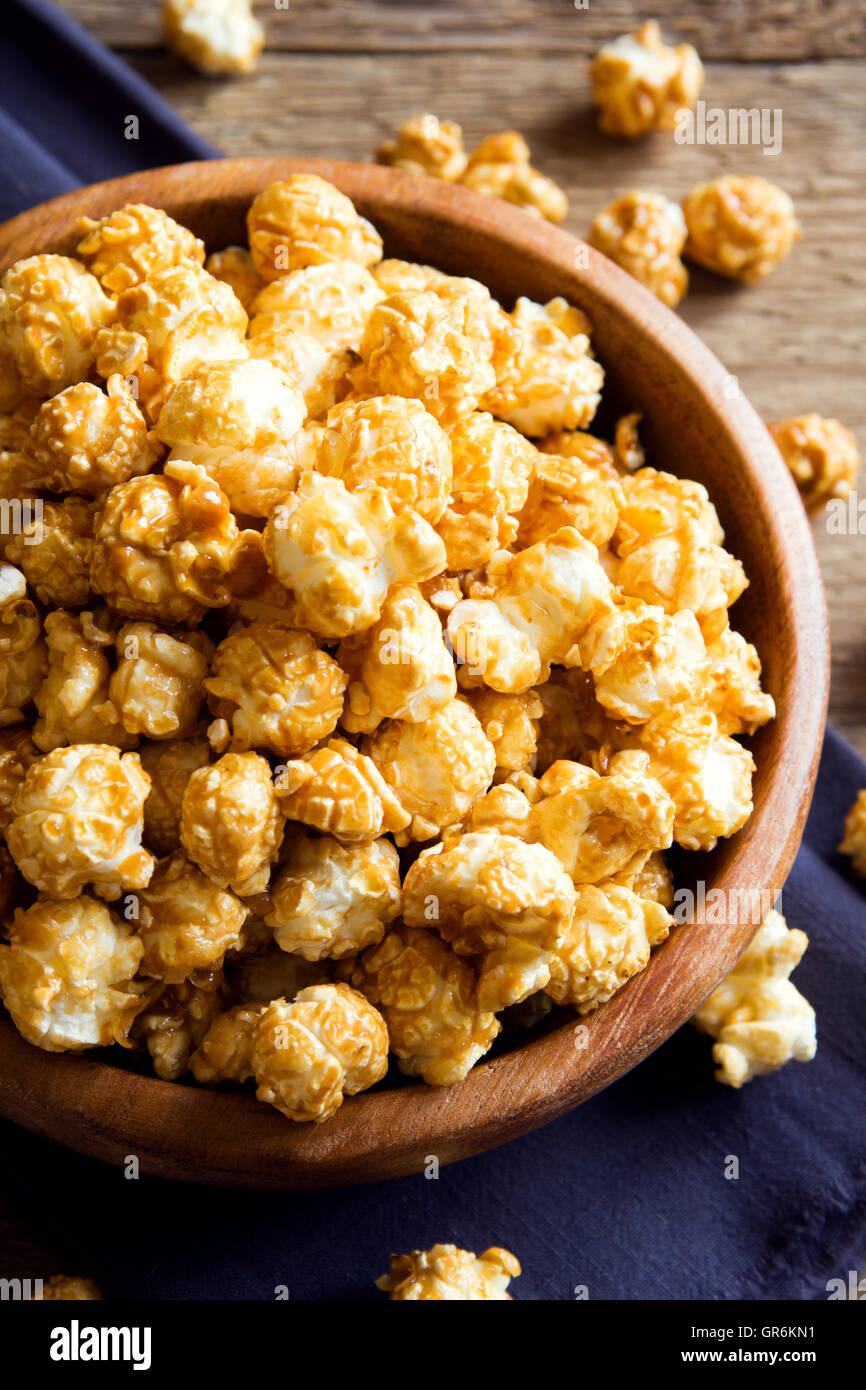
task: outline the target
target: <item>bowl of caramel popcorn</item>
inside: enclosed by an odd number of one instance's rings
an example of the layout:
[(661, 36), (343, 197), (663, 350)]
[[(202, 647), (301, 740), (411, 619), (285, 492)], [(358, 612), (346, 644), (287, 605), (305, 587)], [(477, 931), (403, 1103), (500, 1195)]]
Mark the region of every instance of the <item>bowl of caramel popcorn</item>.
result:
[(754, 935), (750, 897), (780, 888), (796, 851), (814, 781), (827, 697), (827, 625), (818, 567), (798, 493), (766, 430), (716, 359), (664, 305), (606, 258), (540, 218), (473, 190), (390, 167), (251, 158), (194, 164), (129, 177), (69, 194), (0, 227), (0, 669), (1, 1113), (81, 1151), (171, 1177), (254, 1186), (312, 1186), (389, 1177), (487, 1149), (562, 1113), (623, 1074), (696, 1012)]

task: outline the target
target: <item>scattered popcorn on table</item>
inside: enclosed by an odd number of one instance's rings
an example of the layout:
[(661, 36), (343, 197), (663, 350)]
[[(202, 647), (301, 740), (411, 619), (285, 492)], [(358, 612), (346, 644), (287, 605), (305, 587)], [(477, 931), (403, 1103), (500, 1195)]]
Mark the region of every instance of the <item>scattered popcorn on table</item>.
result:
[(784, 190), (759, 176), (728, 175), (695, 187), (683, 201), (682, 207), (688, 231), (684, 255), (712, 271), (748, 283), (755, 283), (771, 272), (789, 253), (801, 231), (791, 198)]
[(659, 26), (655, 21), (647, 21), (633, 33), (623, 35), (603, 47), (593, 60), (590, 68), (595, 105), (599, 108), (599, 128), (607, 134), (632, 137), (641, 135), (651, 130), (674, 130), (679, 109), (693, 108), (703, 87), (703, 68), (697, 52), (691, 45), (681, 44), (671, 48), (664, 44)]
[(793, 1059), (805, 1062), (816, 1056), (815, 1011), (788, 978), (808, 947), (808, 935), (797, 929), (789, 929), (783, 915), (772, 909), (732, 972), (702, 1005), (692, 1020), (698, 1028), (714, 1037), (713, 1058), (719, 1068), (716, 1079), (737, 1089), (755, 1077), (775, 1071)]
[(506, 1291), (511, 1279), (520, 1276), (521, 1267), (516, 1258), (505, 1249), (491, 1247), (480, 1256), (452, 1245), (435, 1245), (428, 1251), (415, 1251), (406, 1255), (391, 1255), (391, 1271), (376, 1280), (376, 1286), (389, 1294), (390, 1301), (466, 1301), (481, 1300), (510, 1301), (512, 1296)]
[(818, 511), (832, 498), (847, 498), (852, 492), (860, 467), (860, 458), (855, 437), (840, 421), (812, 414), (768, 423), (768, 429), (799, 489), (808, 512)]
[(448, 120), (441, 121), (433, 114), (427, 113), (410, 118), (399, 127), (396, 140), (383, 143), (376, 152), (376, 162), (399, 168), (411, 173), (423, 174), (450, 181), (460, 180), (467, 162), (460, 125)]
[(594, 220), (588, 236), (589, 243), (619, 265), (671, 308), (676, 307), (687, 291), (689, 274), (679, 258), (687, 237), (685, 218), (679, 205), (657, 194), (632, 190), (611, 202)]
[(861, 791), (846, 816), (844, 827), (844, 835), (839, 847), (840, 852), (850, 856), (854, 870), (860, 877), (866, 877), (866, 791)]
[(167, 43), (183, 60), (207, 76), (252, 72), (264, 45), (265, 37), (264, 29), (253, 13), (251, 0), (165, 0), (163, 7), (163, 25)]

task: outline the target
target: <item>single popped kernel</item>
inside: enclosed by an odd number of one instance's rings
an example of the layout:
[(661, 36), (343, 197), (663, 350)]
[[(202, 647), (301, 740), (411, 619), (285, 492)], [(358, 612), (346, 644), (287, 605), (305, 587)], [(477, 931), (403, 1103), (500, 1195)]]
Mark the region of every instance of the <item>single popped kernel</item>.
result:
[(448, 436), (420, 401), (400, 396), (385, 396), (363, 401), (342, 403), (330, 411), (316, 451), (315, 469), (323, 475), (340, 478), (350, 492), (374, 484), (385, 491), (396, 513), (411, 507), (419, 516), (435, 525), (445, 509), (452, 487), (452, 450)]
[(317, 838), (301, 833), (289, 839), (287, 853), (269, 891), (271, 906), (264, 918), (280, 948), (312, 961), (354, 955), (381, 940), (389, 923), (398, 915), (401, 903), (399, 858), (393, 845), (383, 837), (365, 844), (345, 845), (328, 836)]
[(6, 545), (6, 559), (19, 567), (40, 603), (52, 607), (79, 608), (86, 604), (90, 595), (90, 568), (94, 514), (92, 502), (71, 495), (60, 504), (43, 500), (37, 513)]
[(840, 421), (811, 413), (803, 416), (768, 423), (768, 429), (795, 481), (808, 511), (816, 512), (831, 498), (847, 498), (852, 492), (860, 466), (860, 458), (855, 437)]
[(866, 877), (866, 791), (861, 791), (846, 816), (844, 827), (844, 835), (839, 847), (839, 852), (850, 856), (854, 870), (860, 877)]
[(543, 436), (558, 430), (583, 429), (592, 419), (599, 404), (604, 375), (601, 365), (591, 356), (588, 320), (561, 297), (541, 305), (521, 296), (509, 318), (514, 331), (507, 341), (504, 351), (494, 354), (495, 386), (485, 393), (480, 405), (529, 436)]
[(253, 300), (264, 287), (264, 283), (255, 267), (249, 250), (242, 246), (229, 246), (221, 251), (212, 253), (204, 263), (205, 271), (230, 286), (245, 310), (249, 313)]
[(254, 1034), (265, 1005), (241, 1004), (216, 1016), (190, 1059), (190, 1068), (196, 1080), (202, 1084), (231, 1083), (241, 1084), (252, 1078), (252, 1042)]
[(535, 765), (539, 726), (544, 707), (537, 693), (533, 690), (517, 694), (503, 694), (487, 689), (478, 689), (468, 693), (467, 698), (482, 727), (485, 736), (493, 746), (496, 758), (493, 782), (500, 782), (515, 772), (533, 772)]
[(376, 151), (376, 161), (411, 173), (422, 174), (450, 181), (460, 180), (468, 163), (461, 128), (457, 123), (447, 120), (441, 121), (434, 115), (427, 113), (410, 118), (399, 127), (396, 140), (383, 143)]
[(642, 899), (627, 887), (603, 883), (578, 887), (573, 918), (551, 964), (551, 977), (546, 989), (556, 1003), (573, 1005), (581, 1015), (590, 1012), (605, 1002), (633, 976), (643, 970), (649, 961), (652, 948), (668, 936), (672, 921), (666, 909), (657, 902)]
[(0, 378), (13, 371), (22, 390), (45, 398), (90, 375), (97, 349), (97, 334), (115, 320), (116, 302), (105, 294), (97, 279), (77, 260), (57, 255), (37, 255), (15, 262), (0, 279)]
[(162, 1080), (177, 1081), (188, 1071), (192, 1054), (202, 1041), (214, 1019), (225, 1008), (222, 974), (218, 972), (200, 972), (196, 983), (186, 980), (178, 984), (156, 984), (134, 1025), (133, 1037), (136, 1042), (143, 1042), (150, 1054), (156, 1075)]
[(42, 487), (54, 492), (82, 492), (99, 499), (113, 486), (153, 469), (162, 453), (124, 379), (115, 375), (109, 379), (106, 392), (90, 382), (76, 382), (43, 403), (33, 419), (28, 446), (40, 467)]
[(787, 256), (801, 231), (790, 196), (781, 188), (758, 176), (728, 175), (694, 188), (683, 201), (682, 207), (688, 231), (685, 255), (711, 271), (749, 283), (757, 282), (768, 274)]
[(568, 201), (564, 192), (553, 180), (542, 174), (531, 165), (529, 148), (522, 136), (512, 130), (486, 137), (470, 155), (460, 181), (475, 191), (503, 199), (520, 207), (529, 213), (555, 223), (563, 221), (568, 212)]
[(331, 260), (297, 269), (263, 286), (251, 307), (249, 333), (251, 340), (275, 328), (307, 334), (332, 351), (347, 349), (357, 350), (373, 308), (385, 297), (385, 293), (368, 269), (352, 260)]
[(334, 261), (350, 260), (366, 268), (381, 260), (382, 251), (381, 238), (369, 222), (358, 214), (349, 198), (323, 179), (311, 174), (298, 174), (269, 185), (254, 199), (246, 218), (252, 259), (259, 274), (267, 283), (291, 271)]
[(602, 48), (591, 63), (593, 99), (600, 111), (599, 128), (609, 134), (634, 137), (653, 129), (670, 130), (675, 128), (679, 111), (694, 107), (703, 85), (703, 68), (697, 52), (691, 45), (681, 44), (671, 48), (664, 44), (658, 23), (648, 20), (633, 33), (623, 35)]
[(109, 699), (111, 668), (107, 654), (114, 641), (114, 628), (105, 611), (74, 614), (57, 610), (46, 615), (45, 635), (48, 650), (48, 670), (34, 697), (38, 716), (33, 727), (33, 742), (44, 752), (72, 744), (110, 744), (127, 750), (136, 746), (138, 736), (123, 726), (119, 713)]
[(150, 778), (151, 785), (144, 807), (143, 843), (158, 856), (167, 855), (180, 848), (180, 823), (183, 795), (191, 773), (211, 762), (211, 750), (206, 738), (198, 737), (184, 740), (166, 740), (158, 742), (144, 742), (139, 749), (142, 767)]
[(254, 17), (251, 0), (164, 0), (162, 15), (166, 41), (179, 57), (199, 71), (208, 75), (251, 73), (264, 46), (265, 34), (262, 24)]
[(218, 885), (203, 873), (179, 850), (158, 865), (146, 889), (139, 894), (138, 933), (144, 949), (141, 964), (142, 974), (177, 985), (199, 971), (221, 969), (226, 951), (238, 945), (249, 910), (234, 893)]
[(272, 863), (276, 860), (283, 837), (283, 817), (275, 791), (270, 764), (256, 752), (226, 753), (214, 763), (191, 772), (183, 796), (180, 826), (181, 843), (188, 857), (218, 886), (232, 888), (240, 897), (263, 891), (267, 886)]
[(116, 639), (117, 667), (109, 683), (109, 699), (117, 711), (121, 723), (128, 732), (154, 739), (167, 738), (184, 739), (194, 731), (204, 694), (202, 687), (214, 650), (213, 644), (203, 631), (176, 635), (161, 631), (153, 623), (133, 622), (122, 625)]
[(521, 1268), (516, 1258), (505, 1249), (491, 1247), (480, 1256), (452, 1245), (436, 1244), (428, 1251), (415, 1251), (407, 1255), (392, 1255), (390, 1272), (376, 1280), (376, 1286), (389, 1294), (390, 1301), (468, 1301), (479, 1300), (512, 1301), (507, 1289), (512, 1278), (519, 1276)]
[(140, 284), (156, 272), (178, 265), (190, 264), (201, 267), (204, 262), (205, 251), (203, 242), (161, 210), (145, 204), (129, 204), (96, 221), (86, 217), (79, 219), (78, 231), (84, 234), (76, 249), (76, 254), (109, 294), (116, 296), (125, 290)]
[(301, 760), (293, 760), (277, 771), (276, 790), (286, 819), (299, 821), (348, 844), (372, 840), (386, 833), (401, 832), (412, 820), (411, 814), (405, 810), (373, 760), (342, 739), (333, 738)]
[(688, 273), (680, 258), (687, 234), (685, 219), (679, 205), (657, 194), (633, 190), (611, 202), (594, 220), (588, 236), (589, 243), (614, 261), (671, 308), (676, 307), (687, 291)]

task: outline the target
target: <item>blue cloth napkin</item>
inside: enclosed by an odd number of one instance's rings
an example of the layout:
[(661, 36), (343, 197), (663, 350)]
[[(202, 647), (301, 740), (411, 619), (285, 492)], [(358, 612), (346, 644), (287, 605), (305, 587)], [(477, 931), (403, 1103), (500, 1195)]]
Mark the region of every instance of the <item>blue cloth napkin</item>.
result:
[[(377, 1297), (371, 1281), (387, 1268), (389, 1253), (449, 1241), (477, 1251), (498, 1243), (517, 1253), (525, 1272), (512, 1288), (518, 1299), (570, 1300), (582, 1289), (593, 1299), (822, 1299), (828, 1279), (852, 1269), (866, 1246), (866, 895), (836, 851), (845, 813), (866, 781), (866, 763), (830, 730), (825, 741), (815, 802), (782, 905), (790, 924), (807, 930), (812, 943), (794, 978), (819, 1014), (818, 1058), (733, 1091), (714, 1082), (710, 1040), (686, 1027), (623, 1080), (571, 1114), (501, 1149), (440, 1171), (437, 1180), (419, 1175), (371, 1186), (319, 1193), (221, 1192), (145, 1178), (129, 1182), (121, 1171), (68, 1153), (7, 1124), (0, 1125), (0, 1166), (4, 1193), (16, 1195), (22, 1216), (63, 1259), (66, 1271), (91, 1274), (112, 1297), (270, 1299), (284, 1285), (293, 1299), (360, 1300)], [(7, 0), (0, 14), (0, 172), (0, 213), (4, 216), (75, 185), (141, 167), (214, 154), (138, 78), (43, 0)], [(141, 115), (141, 141), (124, 142), (121, 119), (131, 112)], [(738, 1178), (728, 1178), (730, 1156), (738, 1158)]]

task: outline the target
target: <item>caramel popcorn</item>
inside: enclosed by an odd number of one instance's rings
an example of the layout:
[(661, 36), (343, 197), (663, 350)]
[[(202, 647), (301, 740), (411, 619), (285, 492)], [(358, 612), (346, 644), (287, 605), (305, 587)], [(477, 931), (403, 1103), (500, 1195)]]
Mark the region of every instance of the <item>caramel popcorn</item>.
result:
[[(612, 662), (600, 669), (595, 665), (595, 691), (597, 700), (614, 718), (641, 725), (695, 694), (700, 680), (706, 655), (706, 649), (699, 626), (692, 612), (688, 610), (677, 611), (671, 617), (658, 607), (639, 602), (623, 612), (626, 636), (623, 648)], [(593, 666), (593, 650), (587, 647), (587, 664)]]
[(537, 451), (531, 443), (514, 428), (485, 411), (476, 411), (450, 428), (453, 476), (451, 496), (445, 511), (437, 525), (437, 531), (445, 543), (448, 568), (454, 570), (478, 569), (487, 563), (497, 550), (510, 547), (517, 533), (517, 515), (524, 506), (537, 460)]
[[(357, 355), (349, 349), (331, 350), (318, 338), (309, 333), (291, 330), (276, 322), (270, 327), (258, 330), (248, 343), (250, 358), (267, 360), (290, 377), (303, 397), (307, 419), (317, 422), (346, 397), (351, 386), (350, 373), (357, 361)], [(291, 454), (299, 468), (306, 467), (308, 431), (303, 429), (292, 439), (290, 448), (283, 451)]]
[(77, 256), (100, 282), (107, 293), (114, 296), (143, 282), (157, 272), (179, 265), (203, 266), (205, 255), (204, 243), (162, 210), (143, 204), (129, 204), (96, 221), (83, 216), (79, 221), (78, 230), (84, 234), (76, 249)]
[(467, 162), (460, 125), (448, 120), (441, 121), (434, 115), (427, 113), (409, 119), (400, 126), (396, 140), (383, 143), (376, 152), (376, 162), (398, 168), (414, 174), (423, 174), (445, 180), (456, 181), (463, 175)]
[(457, 691), (453, 661), (443, 641), (441, 623), (435, 611), (415, 584), (397, 584), (389, 592), (377, 621), (363, 633), (343, 639), (337, 654), (341, 665), (349, 678), (341, 724), (350, 733), (372, 733), (386, 718), (422, 724), (455, 698)]
[(362, 995), (345, 984), (325, 984), (303, 989), (291, 1003), (279, 999), (268, 1005), (257, 1026), (252, 1042), (252, 1065), (257, 1087), (257, 1099), (273, 1105), (293, 1121), (321, 1123), (331, 1117), (343, 1103), (344, 1095), (354, 1095), (381, 1080), (387, 1069), (388, 1032), (381, 1016)]
[(440, 425), (419, 401), (399, 396), (385, 396), (363, 401), (342, 403), (329, 412), (316, 456), (316, 470), (327, 476), (340, 478), (351, 492), (374, 483), (385, 491), (396, 513), (409, 508), (431, 523), (437, 522), (445, 509), (452, 487), (451, 445)]
[(144, 1042), (151, 1057), (156, 1075), (165, 1081), (177, 1081), (188, 1071), (192, 1054), (202, 1041), (212, 1023), (224, 1006), (222, 976), (217, 972), (210, 975), (203, 973), (200, 984), (188, 980), (160, 988), (148, 1002), (136, 1021), (132, 1036)]
[(0, 835), (4, 835), (12, 817), (12, 802), (28, 768), (39, 759), (41, 753), (34, 743), (28, 730), (20, 727), (0, 731)]
[(551, 976), (546, 989), (556, 1003), (574, 1005), (580, 1014), (586, 1014), (605, 1002), (634, 975), (643, 970), (649, 961), (651, 949), (667, 937), (672, 921), (667, 911), (657, 902), (642, 899), (630, 889), (610, 884), (594, 885), (585, 884), (577, 889), (574, 913), (563, 940), (554, 953), (550, 968)]
[(831, 498), (847, 498), (852, 491), (860, 466), (860, 458), (855, 437), (841, 422), (812, 413), (804, 416), (768, 423), (768, 429), (800, 491), (807, 511), (816, 512)]
[(332, 737), (324, 746), (309, 754), (303, 760), (290, 762), (278, 771), (276, 789), (284, 815), (289, 819), (299, 821), (348, 844), (374, 839), (386, 833), (402, 832), (411, 822), (411, 814), (405, 810), (373, 760), (342, 739)]
[(204, 263), (205, 270), (211, 275), (229, 285), (248, 314), (255, 298), (264, 287), (264, 282), (258, 274), (249, 251), (245, 246), (229, 246), (221, 251), (212, 253)]
[(91, 563), (91, 584), (117, 611), (129, 617), (188, 624), (201, 618), (206, 608), (226, 605), (230, 596), (224, 582), (235, 557), (239, 534), (226, 497), (202, 469), (192, 463), (169, 463), (163, 475), (148, 474), (112, 488), (96, 518)]
[(476, 972), (471, 962), (459, 955), (435, 933), (399, 925), (357, 959), (348, 963), (347, 978), (354, 988), (359, 989), (382, 1014), (388, 1028), (390, 1049), (397, 1057), (400, 1070), (408, 1076), (417, 1076), (430, 1085), (451, 1085), (464, 1078), (479, 1059), (487, 1052), (501, 1028), (493, 1013), (482, 1011), (478, 1005)]
[(233, 749), (240, 751), (259, 746), (283, 757), (306, 753), (335, 729), (341, 714), (347, 675), (330, 655), (320, 649), (309, 633), (280, 624), (255, 622), (225, 638), (216, 651), (209, 678), (203, 682), (213, 714), (229, 723)]
[(775, 1071), (793, 1059), (806, 1062), (816, 1054), (816, 1030), (814, 1009), (787, 978), (806, 950), (809, 937), (802, 931), (788, 928), (784, 916), (772, 909), (733, 971), (702, 1005), (692, 1020), (698, 1028), (714, 1037), (713, 1058), (719, 1067), (715, 1079), (737, 1089), (755, 1077)]
[(202, 1040), (190, 1059), (190, 1068), (196, 1080), (202, 1084), (231, 1083), (241, 1084), (252, 1078), (252, 1040), (264, 1006), (243, 1004), (236, 1006), (217, 1016), (210, 1025)]
[(64, 499), (62, 505), (43, 500), (35, 517), (6, 545), (6, 558), (20, 568), (40, 603), (57, 607), (80, 607), (87, 602), (90, 592), (90, 563), (92, 544), (93, 508), (86, 500), (72, 496)]
[(494, 691), (482, 689), (468, 693), (467, 697), (480, 723), (486, 738), (493, 745), (496, 761), (493, 781), (498, 783), (514, 772), (534, 771), (540, 719), (544, 708), (540, 698), (534, 690), (518, 694), (501, 694)]
[[(542, 453), (556, 455), (565, 460), (577, 460), (608, 481), (616, 482), (631, 470), (617, 449), (596, 436), (579, 430), (553, 432), (537, 442), (538, 448)], [(626, 418), (636, 422), (641, 418), (636, 415)]]
[(850, 856), (854, 870), (860, 877), (866, 877), (866, 791), (861, 791), (847, 814), (844, 825), (844, 835), (839, 847), (840, 852)]
[(22, 573), (10, 565), (0, 564), (0, 728), (22, 722), (25, 710), (39, 690), (48, 665), (48, 652), (42, 634), (42, 624), (34, 604), (26, 596), (26, 584)]
[(56, 898), (74, 898), (90, 883), (101, 898), (116, 899), (123, 891), (141, 889), (149, 882), (155, 862), (141, 846), (143, 808), (149, 784), (136, 753), (120, 753), (116, 747), (97, 744), (80, 744), (51, 751), (29, 768), (12, 804), (13, 818), (7, 830), (7, 845), (24, 877), (38, 889)]
[(594, 103), (600, 108), (599, 127), (608, 134), (633, 137), (654, 129), (671, 130), (675, 128), (678, 110), (694, 107), (703, 85), (703, 68), (697, 52), (691, 45), (681, 44), (671, 48), (664, 44), (658, 24), (649, 20), (632, 33), (623, 35), (602, 48), (591, 63), (591, 71)]
[(47, 674), (34, 696), (38, 716), (33, 727), (33, 741), (44, 753), (69, 744), (108, 744), (127, 749), (135, 746), (138, 738), (121, 724), (119, 713), (109, 701), (111, 669), (105, 650), (113, 642), (113, 632), (100, 625), (106, 615), (87, 612), (75, 615), (57, 609), (46, 616), (45, 629), (49, 658)]
[(546, 539), (565, 526), (573, 527), (586, 539), (601, 550), (609, 543), (618, 522), (618, 510), (624, 500), (618, 483), (575, 457), (565, 457), (547, 453), (538, 453), (525, 504), (518, 517), (518, 545), (524, 548)]
[(191, 863), (182, 852), (177, 851), (157, 866), (147, 888), (140, 893), (138, 910), (139, 934), (144, 950), (140, 966), (143, 973), (171, 984), (179, 984), (196, 972), (220, 969), (226, 951), (238, 945), (249, 910), (233, 893), (220, 886)]
[(265, 528), (264, 541), (266, 560), (275, 577), (292, 593), (295, 621), (324, 638), (343, 637), (371, 626), (377, 620), (389, 589), (399, 581), (428, 579), (446, 567), (443, 544), (428, 523), (408, 506), (396, 515), (385, 490), (372, 486), (351, 494), (340, 479), (309, 473), (303, 475), (295, 493), (274, 509)]
[(510, 317), (515, 332), (508, 342), (507, 352), (498, 354), (494, 360), (496, 385), (486, 392), (481, 405), (528, 436), (543, 436), (555, 431), (582, 428), (592, 420), (599, 403), (604, 374), (600, 364), (591, 356), (587, 319), (559, 297), (542, 306), (521, 296)]
[(279, 328), (287, 331), (311, 336), (332, 352), (342, 349), (357, 350), (373, 309), (386, 295), (368, 269), (352, 260), (331, 260), (295, 270), (262, 287), (252, 306), (249, 332), (252, 342), (263, 333)]
[(397, 843), (429, 839), (462, 819), (474, 801), (490, 785), (496, 766), (496, 754), (471, 706), (465, 700), (456, 699), (439, 708), (419, 724), (390, 719), (362, 743), (362, 750), (374, 763), (411, 820), (407, 827), (396, 831)]
[(264, 29), (253, 13), (251, 0), (164, 0), (162, 15), (166, 41), (179, 57), (203, 74), (216, 75), (252, 72), (264, 45)]
[(700, 690), (695, 703), (699, 708), (716, 716), (719, 732), (724, 735), (752, 734), (775, 716), (774, 698), (761, 690), (761, 664), (756, 649), (737, 632), (727, 628), (707, 646), (706, 662), (700, 677)]
[(348, 260), (367, 268), (381, 259), (382, 245), (379, 235), (367, 220), (359, 216), (349, 198), (324, 180), (313, 174), (297, 174), (284, 181), (271, 183), (254, 199), (246, 218), (252, 259), (261, 278), (269, 282), (288, 272), (335, 261)]
[(82, 492), (101, 499), (109, 489), (133, 476), (149, 472), (159, 459), (159, 444), (150, 433), (143, 415), (121, 376), (109, 378), (106, 392), (90, 382), (76, 382), (41, 405), (32, 422), (29, 447), (42, 472), (42, 486), (53, 492)]
[(421, 853), (404, 880), (404, 920), (408, 926), (434, 928), (461, 955), (479, 957), (478, 1005), (482, 1009), (496, 1012), (546, 986), (550, 978), (550, 963), (571, 919), (575, 900), (575, 888), (556, 857), (541, 845), (529, 845), (514, 836), (487, 831), (466, 834), (447, 845), (439, 844)]
[(126, 731), (155, 739), (168, 738), (184, 739), (194, 731), (204, 693), (202, 686), (214, 648), (204, 633), (195, 632), (176, 636), (159, 630), (153, 623), (136, 622), (123, 624), (116, 638), (118, 664), (109, 684), (109, 697)]
[(271, 865), (276, 859), (283, 836), (283, 818), (276, 795), (270, 767), (264, 757), (252, 752), (226, 754), (213, 764), (192, 771), (184, 792), (180, 824), (182, 845), (190, 859), (218, 886), (231, 888), (242, 896), (262, 891), (267, 885)]
[(37, 255), (18, 261), (7, 270), (0, 281), (0, 377), (3, 385), (14, 385), (37, 396), (47, 397), (88, 376), (93, 365), (98, 333), (115, 319), (115, 301), (104, 294), (98, 280), (76, 260), (58, 255)]
[(77, 1050), (126, 1041), (129, 1028), (140, 1004), (140, 989), (133, 982), (142, 953), (142, 944), (130, 927), (97, 901), (85, 896), (63, 901), (44, 900), (14, 914), (9, 944), (0, 946), (0, 994), (19, 1032), (32, 1044), (50, 1052)]
[(407, 1255), (392, 1254), (390, 1271), (376, 1280), (376, 1286), (389, 1294), (390, 1301), (478, 1301), (482, 1300), (511, 1301), (512, 1296), (506, 1291), (511, 1279), (520, 1275), (521, 1267), (516, 1258), (504, 1248), (491, 1247), (480, 1256), (452, 1245), (436, 1244), (428, 1251), (415, 1251)]
[(638, 730), (640, 748), (649, 754), (649, 771), (662, 785), (675, 804), (674, 841), (687, 849), (713, 849), (718, 839), (731, 836), (744, 825), (752, 811), (752, 774), (755, 766), (751, 753), (731, 737), (721, 734), (716, 715), (698, 711), (681, 714), (674, 712), (656, 717)]
[(685, 254), (712, 272), (754, 284), (771, 272), (789, 253), (801, 230), (790, 196), (779, 187), (758, 176), (728, 175), (694, 188), (683, 201), (682, 207), (688, 231)]
[(31, 1301), (100, 1301), (104, 1297), (93, 1279), (75, 1276), (55, 1275), (44, 1282), (40, 1293), (34, 1293)]
[(150, 788), (144, 806), (144, 822), (143, 839), (146, 846), (158, 855), (167, 855), (180, 848), (180, 823), (183, 795), (192, 772), (207, 765), (211, 759), (211, 751), (206, 739), (201, 737), (183, 740), (168, 740), (152, 743), (144, 742), (139, 751), (142, 767), (150, 779)]
[(671, 308), (676, 307), (687, 291), (689, 274), (679, 258), (688, 235), (681, 206), (657, 194), (632, 190), (612, 201), (594, 220), (588, 238), (589, 243), (619, 265)]
[(337, 959), (356, 953), (381, 940), (387, 926), (398, 914), (401, 902), (399, 859), (395, 847), (385, 839), (345, 846), (331, 837), (314, 838), (300, 833), (289, 841), (287, 855), (269, 890), (271, 906), (264, 919), (281, 949), (314, 961), (325, 957)]
[(568, 201), (563, 191), (555, 182), (531, 166), (529, 148), (522, 136), (513, 131), (507, 131), (485, 138), (470, 155), (460, 182), (476, 191), (500, 198), (515, 204), (530, 213), (556, 223), (563, 221), (568, 212)]

